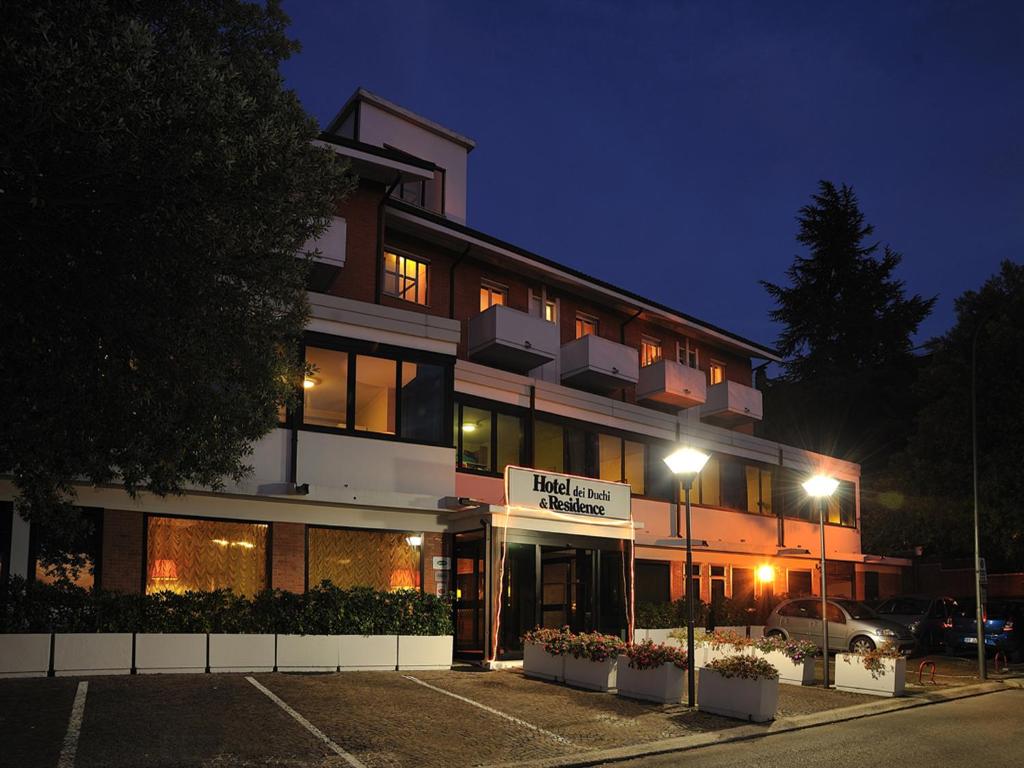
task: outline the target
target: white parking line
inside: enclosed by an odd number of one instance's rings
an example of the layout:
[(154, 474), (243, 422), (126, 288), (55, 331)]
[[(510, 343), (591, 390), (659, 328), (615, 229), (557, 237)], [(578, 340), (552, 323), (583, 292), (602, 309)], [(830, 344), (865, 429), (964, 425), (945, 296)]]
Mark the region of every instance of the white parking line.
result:
[(350, 765), (354, 768), (367, 768), (364, 764), (355, 757), (344, 750), (325, 734), (272, 692), (253, 678), (248, 676), (245, 679), (263, 693), (335, 753), (340, 756)]
[(76, 756), (88, 686), (88, 681), (81, 681), (78, 685), (69, 720), (68, 727), (63, 743), (57, 766), (57, 768), (73, 768)]
[(405, 678), (427, 688), (464, 702), (550, 738), (566, 746), (575, 746), (571, 741), (557, 734), (539, 727), (528, 722), (463, 696), (430, 684), (413, 676), (404, 675)]

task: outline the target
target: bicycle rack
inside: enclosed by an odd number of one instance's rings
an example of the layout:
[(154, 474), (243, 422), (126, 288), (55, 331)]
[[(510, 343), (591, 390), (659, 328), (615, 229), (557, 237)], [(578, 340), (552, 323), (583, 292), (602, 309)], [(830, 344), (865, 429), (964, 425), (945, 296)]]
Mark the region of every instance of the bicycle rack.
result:
[(931, 670), (930, 678), (929, 682), (934, 685), (938, 685), (935, 680), (936, 670), (936, 662), (926, 659), (919, 664), (918, 685), (922, 684), (922, 678), (925, 667), (929, 666)]

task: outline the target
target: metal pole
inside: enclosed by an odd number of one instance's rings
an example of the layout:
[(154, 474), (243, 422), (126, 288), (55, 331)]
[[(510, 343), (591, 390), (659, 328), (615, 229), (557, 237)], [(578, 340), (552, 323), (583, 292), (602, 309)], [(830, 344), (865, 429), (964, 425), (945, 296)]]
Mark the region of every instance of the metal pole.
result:
[(984, 681), (987, 677), (985, 653), (981, 569), (979, 515), (978, 484), (977, 412), (976, 391), (976, 373), (977, 341), (979, 332), (985, 319), (984, 317), (975, 328), (972, 341), (971, 372), (972, 412), (971, 422), (972, 426), (973, 501), (974, 564), (975, 576), (976, 618), (976, 629), (978, 672), (979, 679)]
[(819, 514), (821, 569), (820, 583), (821, 595), (821, 611), (823, 634), (822, 654), (823, 658), (823, 687), (828, 688), (830, 675), (829, 666), (829, 641), (827, 611), (827, 591), (826, 568), (825, 539), (824, 511), (826, 502), (825, 497), (818, 497)]
[(695, 706), (695, 635), (694, 598), (692, 584), (692, 561), (691, 510), (690, 493), (693, 480), (693, 476), (688, 476), (683, 479), (685, 498), (686, 568), (684, 584), (686, 588), (687, 605), (687, 705), (691, 708)]

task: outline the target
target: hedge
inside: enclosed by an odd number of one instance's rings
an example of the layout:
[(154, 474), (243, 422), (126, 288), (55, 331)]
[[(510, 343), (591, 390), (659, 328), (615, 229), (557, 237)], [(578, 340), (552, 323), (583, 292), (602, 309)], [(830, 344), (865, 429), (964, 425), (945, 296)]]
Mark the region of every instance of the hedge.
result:
[[(727, 598), (718, 598), (711, 605), (698, 601), (695, 607), (695, 622), (698, 627), (739, 626), (764, 624), (768, 615), (778, 600), (750, 602)], [(636, 610), (636, 627), (656, 629), (682, 627), (687, 626), (686, 599), (682, 598), (672, 602), (650, 603), (638, 603)]]
[(88, 590), (69, 584), (46, 584), (11, 578), (0, 616), (0, 633), (37, 632), (266, 633), (271, 634), (452, 635), (451, 600), (413, 590), (383, 592), (363, 587), (342, 589), (326, 581), (302, 594), (269, 589), (248, 600), (228, 590), (131, 595), (99, 590)]

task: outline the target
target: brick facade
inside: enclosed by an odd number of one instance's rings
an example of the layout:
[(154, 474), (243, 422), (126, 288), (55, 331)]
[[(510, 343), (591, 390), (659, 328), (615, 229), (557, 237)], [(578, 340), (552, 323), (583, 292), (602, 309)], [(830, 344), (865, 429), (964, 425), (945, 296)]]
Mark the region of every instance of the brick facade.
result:
[(274, 522), (271, 528), (271, 584), (274, 588), (296, 593), (305, 592), (306, 580), (306, 525), (298, 523)]
[(144, 517), (140, 512), (106, 509), (103, 514), (102, 539), (102, 555), (101, 588), (118, 592), (136, 594), (142, 592), (143, 584)]

